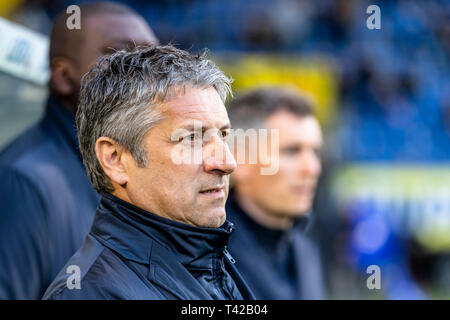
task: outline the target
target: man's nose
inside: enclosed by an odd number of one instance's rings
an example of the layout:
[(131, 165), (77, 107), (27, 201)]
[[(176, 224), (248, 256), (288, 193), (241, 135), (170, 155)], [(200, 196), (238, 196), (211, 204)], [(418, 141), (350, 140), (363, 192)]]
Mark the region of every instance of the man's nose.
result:
[(211, 142), (206, 145), (203, 149), (203, 158), (204, 168), (206, 172), (217, 172), (223, 175), (229, 175), (236, 169), (237, 165), (233, 155), (230, 150), (228, 144), (220, 138), (213, 137)]

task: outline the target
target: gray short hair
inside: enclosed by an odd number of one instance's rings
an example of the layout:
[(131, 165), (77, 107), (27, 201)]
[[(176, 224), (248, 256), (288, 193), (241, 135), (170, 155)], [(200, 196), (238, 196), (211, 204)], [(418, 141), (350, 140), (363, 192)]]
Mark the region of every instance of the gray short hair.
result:
[(190, 86), (201, 88), (214, 87), (224, 103), (228, 95), (232, 94), (230, 85), (233, 79), (227, 77), (213, 62), (207, 59), (205, 51), (197, 56), (169, 45), (163, 46), (150, 45), (137, 48), (131, 52), (119, 51), (101, 58), (97, 65), (83, 77), (80, 93), (79, 105), (76, 117), (80, 150), (88, 176), (95, 189), (99, 192), (111, 192), (115, 190), (104, 172), (96, 156), (95, 149), (95, 142), (102, 136), (109, 137), (117, 142), (131, 153), (138, 166), (146, 167), (148, 162), (145, 149), (142, 143), (143, 139), (147, 132), (157, 124), (163, 117), (156, 106), (165, 100), (173, 90)]

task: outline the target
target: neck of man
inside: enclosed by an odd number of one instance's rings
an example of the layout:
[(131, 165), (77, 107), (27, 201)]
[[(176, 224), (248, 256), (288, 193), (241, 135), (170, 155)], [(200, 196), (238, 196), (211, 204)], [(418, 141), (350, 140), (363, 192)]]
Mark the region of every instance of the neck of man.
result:
[(285, 215), (274, 213), (266, 209), (261, 206), (249, 196), (242, 192), (236, 189), (236, 200), (246, 214), (253, 220), (259, 224), (269, 229), (284, 230), (288, 230), (293, 226), (294, 220), (293, 218)]
[(68, 111), (75, 117), (76, 115), (77, 107), (77, 103), (73, 101), (75, 100), (73, 99), (63, 99), (65, 100), (61, 100), (61, 103), (64, 108)]
[(62, 107), (72, 115), (75, 117), (77, 109), (77, 101), (78, 97), (76, 96), (68, 96), (64, 97), (53, 91), (49, 91), (54, 100), (58, 102)]

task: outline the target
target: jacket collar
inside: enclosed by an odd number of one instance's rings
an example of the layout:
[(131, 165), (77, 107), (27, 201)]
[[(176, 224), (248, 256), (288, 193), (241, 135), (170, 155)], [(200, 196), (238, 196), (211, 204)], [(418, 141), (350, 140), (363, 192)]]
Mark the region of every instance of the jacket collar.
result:
[(161, 217), (137, 207), (110, 194), (102, 193), (101, 201), (96, 213), (91, 231), (93, 235), (101, 238), (109, 247), (128, 259), (145, 264), (149, 264), (153, 241), (175, 253), (178, 261), (188, 268), (213, 268), (215, 265), (213, 257), (221, 258), (233, 229), (233, 224), (227, 221), (220, 228), (203, 228), (192, 226), (174, 221)]
[(227, 208), (227, 214), (232, 216), (232, 220), (235, 220), (236, 229), (240, 230), (241, 228), (253, 230), (252, 234), (253, 234), (257, 237), (259, 241), (269, 247), (276, 246), (282, 241), (289, 239), (294, 230), (298, 230), (305, 231), (310, 220), (308, 216), (303, 216), (295, 219), (292, 227), (286, 230), (272, 229), (264, 226), (257, 222), (248, 215), (244, 211), (239, 204), (236, 198), (235, 190), (230, 190), (226, 208)]

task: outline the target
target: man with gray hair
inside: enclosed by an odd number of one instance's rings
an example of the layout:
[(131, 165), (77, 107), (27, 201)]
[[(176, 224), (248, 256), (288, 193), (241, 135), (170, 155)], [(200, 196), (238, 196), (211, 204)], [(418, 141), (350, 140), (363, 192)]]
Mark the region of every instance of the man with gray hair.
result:
[[(131, 52), (120, 51), (105, 57), (83, 79), (76, 121), (81, 154), (91, 182), (102, 197), (96, 212), (93, 225), (83, 245), (69, 261), (47, 290), (43, 299), (252, 299), (253, 295), (233, 265), (234, 260), (225, 248), (234, 227), (226, 218), (224, 205), (228, 195), (229, 175), (237, 166), (225, 140), (230, 130), (230, 124), (224, 102), (231, 91), (229, 78), (203, 55), (195, 56), (171, 46), (145, 46)], [(198, 162), (177, 162), (178, 153), (187, 151), (202, 160)], [(219, 160), (215, 153), (226, 154), (225, 161)], [(210, 136), (205, 139), (206, 131)]]

